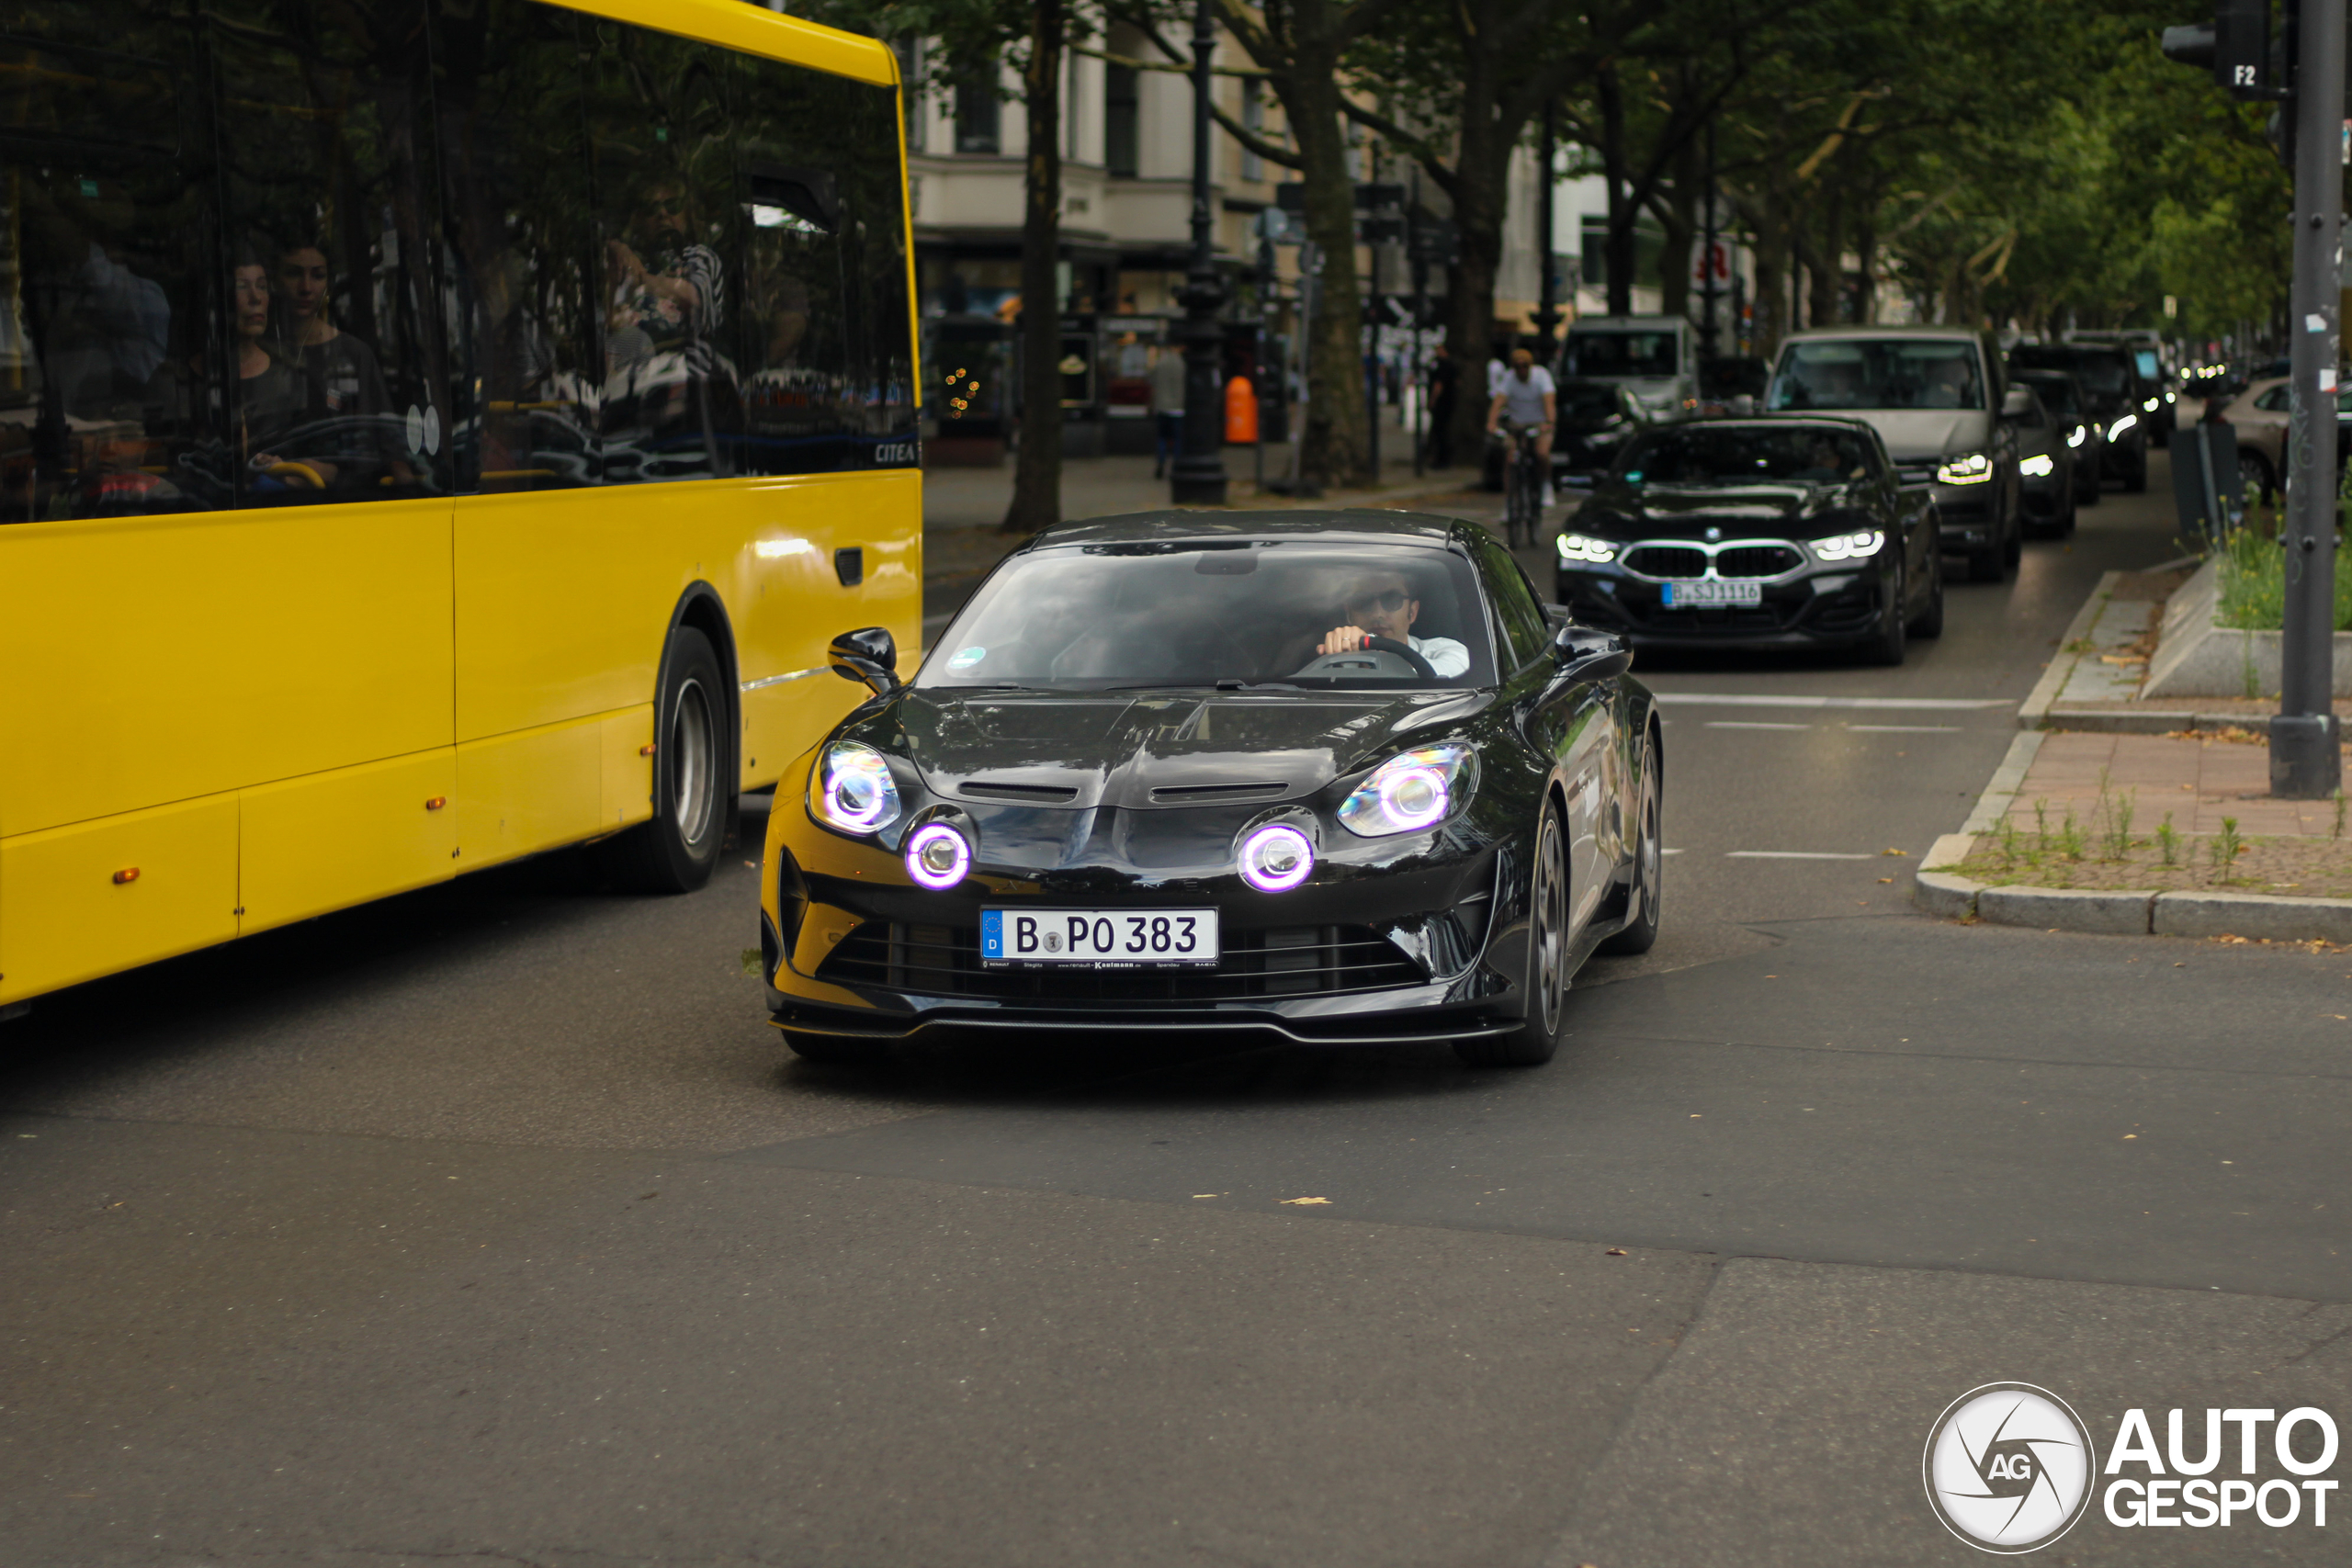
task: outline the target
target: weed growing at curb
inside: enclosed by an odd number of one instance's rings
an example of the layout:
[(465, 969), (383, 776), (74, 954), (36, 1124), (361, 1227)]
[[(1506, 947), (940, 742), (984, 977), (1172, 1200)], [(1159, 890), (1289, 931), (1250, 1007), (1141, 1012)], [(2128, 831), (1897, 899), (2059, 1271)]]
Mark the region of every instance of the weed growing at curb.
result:
[(2243, 847), (2243, 840), (2237, 830), (2237, 818), (2224, 816), (2221, 833), (2209, 842), (2209, 854), (2213, 880), (2221, 880), (2233, 868), (2234, 863)]
[(2335, 811), (2331, 837), (2339, 840), (2343, 838), (2346, 825), (2346, 797), (2344, 790), (2340, 786), (2335, 793)]
[(2169, 867), (2177, 864), (2181, 836), (2173, 825), (2173, 814), (2168, 811), (2155, 831), (2163, 865)]

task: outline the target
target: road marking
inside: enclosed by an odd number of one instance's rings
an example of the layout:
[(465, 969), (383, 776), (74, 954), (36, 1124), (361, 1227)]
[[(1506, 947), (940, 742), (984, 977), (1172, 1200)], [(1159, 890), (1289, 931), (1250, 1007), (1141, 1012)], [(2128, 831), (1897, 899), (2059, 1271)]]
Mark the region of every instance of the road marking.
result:
[(1849, 724), (1843, 727), (1854, 732), (1886, 733), (1961, 733), (1961, 726), (1919, 726)]
[(1685, 853), (1684, 850), (1678, 848), (1668, 848), (1661, 851), (1662, 855), (1671, 856)]
[(1726, 858), (1754, 858), (1804, 860), (1869, 860), (1881, 858), (1875, 854), (1809, 852), (1784, 852), (1738, 851), (1727, 852)]
[(1713, 694), (1661, 692), (1655, 694), (1660, 703), (1765, 707), (1841, 708), (1882, 710), (1954, 711), (2018, 707), (2018, 704), (2008, 699), (1908, 698), (1853, 697), (1768, 694)]
[(1804, 724), (1756, 721), (1704, 721), (1703, 727), (1708, 728), (1751, 730), (1809, 730), (1813, 726)]

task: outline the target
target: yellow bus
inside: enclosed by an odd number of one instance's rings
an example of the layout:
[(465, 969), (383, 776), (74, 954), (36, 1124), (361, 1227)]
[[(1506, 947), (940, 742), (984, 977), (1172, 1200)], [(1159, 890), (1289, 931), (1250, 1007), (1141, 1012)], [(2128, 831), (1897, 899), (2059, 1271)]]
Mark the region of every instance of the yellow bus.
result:
[(916, 371), (899, 74), (888, 47), (729, 0), (12, 0), (0, 16), (0, 1004), (566, 844), (609, 837), (620, 874), (647, 889), (688, 890), (708, 878), (742, 791), (762, 787), (863, 694), (825, 674), (827, 641), (844, 628), (881, 624), (911, 647), (922, 618)]

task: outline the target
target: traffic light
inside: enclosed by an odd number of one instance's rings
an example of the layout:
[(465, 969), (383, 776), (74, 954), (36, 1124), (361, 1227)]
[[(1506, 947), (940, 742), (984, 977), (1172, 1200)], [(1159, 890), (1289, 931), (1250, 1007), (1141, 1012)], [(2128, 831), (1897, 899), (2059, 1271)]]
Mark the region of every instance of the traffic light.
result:
[(2216, 0), (2213, 23), (2165, 28), (2161, 42), (2163, 55), (2176, 62), (2211, 69), (2216, 84), (2237, 98), (2253, 100), (2280, 97), (2271, 60), (2268, 0)]

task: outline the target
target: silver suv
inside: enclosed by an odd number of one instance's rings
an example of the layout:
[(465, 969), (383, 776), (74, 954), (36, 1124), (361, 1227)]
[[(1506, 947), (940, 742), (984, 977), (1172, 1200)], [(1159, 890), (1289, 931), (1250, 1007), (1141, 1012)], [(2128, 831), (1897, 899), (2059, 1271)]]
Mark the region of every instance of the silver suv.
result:
[(2030, 394), (2007, 389), (2002, 357), (1993, 335), (1963, 328), (1855, 326), (1803, 330), (1784, 339), (1765, 400), (1770, 412), (1831, 413), (1865, 422), (1877, 430), (1905, 481), (1932, 488), (1944, 549), (1968, 556), (1973, 580), (1997, 582), (2018, 562), (2022, 525), (2016, 422), (2030, 411)]

